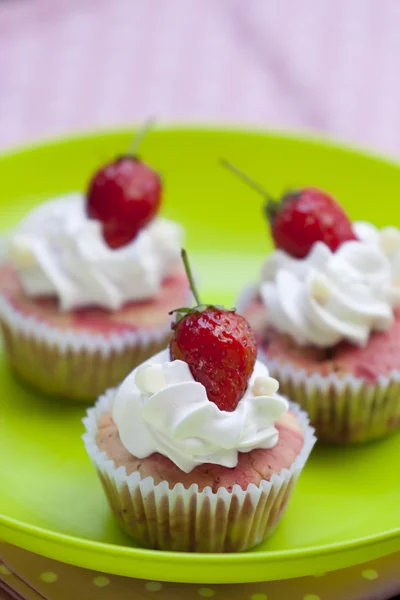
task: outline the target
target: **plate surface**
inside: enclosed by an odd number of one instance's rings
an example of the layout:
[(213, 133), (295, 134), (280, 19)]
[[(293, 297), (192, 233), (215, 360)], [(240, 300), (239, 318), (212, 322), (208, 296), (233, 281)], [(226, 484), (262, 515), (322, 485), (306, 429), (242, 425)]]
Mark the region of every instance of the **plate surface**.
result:
[[(289, 578), (346, 567), (400, 550), (400, 435), (360, 448), (316, 448), (305, 469), (286, 514), (274, 537), (253, 551), (236, 555), (194, 555), (143, 550), (132, 546), (131, 541), (119, 530), (110, 513), (99, 482), (81, 442), (83, 408), (64, 405), (40, 397), (14, 380), (0, 355), (0, 537), (16, 545), (65, 562), (110, 573), (160, 580), (206, 583), (232, 583)], [(141, 154), (164, 174), (167, 190), (165, 214), (183, 223), (188, 233), (187, 247), (198, 270), (206, 300), (232, 303), (241, 286), (256, 276), (262, 260), (271, 247), (261, 210), (262, 200), (218, 165), (217, 158), (227, 157), (263, 183), (271, 194), (278, 194), (287, 187), (308, 184), (319, 185), (336, 194), (354, 218), (370, 220), (379, 225), (399, 223), (400, 167), (387, 161), (314, 140), (295, 139), (284, 136), (219, 130), (176, 129), (155, 131), (144, 141)], [(57, 193), (83, 188), (94, 167), (128, 147), (130, 132), (110, 132), (57, 141), (0, 157), (0, 227), (5, 231), (34, 204)]]

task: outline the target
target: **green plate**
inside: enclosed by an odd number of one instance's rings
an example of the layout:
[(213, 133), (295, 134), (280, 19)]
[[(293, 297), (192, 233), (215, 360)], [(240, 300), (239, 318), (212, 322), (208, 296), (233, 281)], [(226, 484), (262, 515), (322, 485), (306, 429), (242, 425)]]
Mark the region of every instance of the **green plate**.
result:
[[(136, 577), (182, 582), (215, 583), (262, 581), (295, 577), (337, 569), (366, 561), (400, 550), (400, 435), (360, 448), (316, 448), (300, 480), (284, 520), (272, 538), (251, 552), (234, 555), (179, 554), (139, 549), (121, 533), (111, 515), (96, 474), (81, 443), (83, 409), (45, 400), (14, 381), (2, 357), (0, 363), (0, 537), (11, 543), (58, 560), (101, 571)], [(271, 245), (261, 211), (262, 200), (218, 165), (217, 158), (226, 156), (260, 181), (275, 195), (289, 186), (308, 184), (323, 186), (338, 196), (354, 218), (370, 220), (380, 225), (399, 222), (400, 167), (388, 161), (315, 140), (296, 139), (280, 135), (220, 130), (173, 129), (153, 132), (143, 143), (142, 154), (165, 175), (167, 193), (164, 213), (184, 224), (188, 233), (187, 246), (200, 273), (204, 293), (211, 301), (232, 303), (241, 286), (254, 277)], [(6, 231), (34, 204), (54, 194), (84, 188), (92, 169), (127, 148), (131, 133), (122, 131), (87, 135), (25, 149), (0, 157), (1, 227)]]

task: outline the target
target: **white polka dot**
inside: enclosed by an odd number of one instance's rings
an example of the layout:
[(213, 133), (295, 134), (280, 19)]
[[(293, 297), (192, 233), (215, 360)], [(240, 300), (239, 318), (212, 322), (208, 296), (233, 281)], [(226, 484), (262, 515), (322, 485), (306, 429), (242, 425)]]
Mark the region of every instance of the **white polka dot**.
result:
[(262, 593), (255, 593), (257, 594), (253, 594), (250, 598), (250, 600), (268, 600), (268, 598), (266, 594)]
[(149, 591), (156, 592), (161, 590), (162, 588), (162, 584), (159, 582), (147, 582), (145, 585), (146, 589)]
[(11, 572), (4, 564), (0, 564), (0, 574), (3, 575), (10, 575), (11, 573)]
[(58, 577), (56, 573), (52, 572), (45, 572), (40, 575), (40, 578), (43, 582), (48, 583), (53, 583), (57, 581), (58, 579)]
[(107, 577), (103, 576), (96, 576), (93, 580), (94, 585), (98, 587), (105, 587), (110, 584), (110, 580)]
[(363, 573), (361, 574), (364, 579), (370, 580), (374, 580), (378, 578), (378, 576), (379, 576), (377, 571), (372, 569), (368, 569), (361, 572)]
[(210, 588), (203, 587), (205, 588), (200, 588), (198, 592), (199, 595), (205, 598), (210, 598), (214, 596), (215, 595), (215, 591)]

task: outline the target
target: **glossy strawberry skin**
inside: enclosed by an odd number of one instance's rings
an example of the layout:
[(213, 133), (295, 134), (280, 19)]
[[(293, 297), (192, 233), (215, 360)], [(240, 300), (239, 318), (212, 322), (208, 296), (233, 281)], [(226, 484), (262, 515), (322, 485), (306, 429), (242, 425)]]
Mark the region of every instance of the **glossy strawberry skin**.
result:
[(182, 360), (188, 364), (194, 379), (205, 386), (209, 400), (215, 403), (223, 411), (234, 411), (245, 392), (256, 362), (257, 350), (254, 334), (245, 318), (233, 311), (229, 311), (215, 307), (208, 307), (204, 310), (200, 311), (195, 309), (174, 325), (174, 335), (170, 345), (171, 360)]
[(307, 187), (296, 191), (287, 193), (279, 203), (268, 203), (266, 210), (270, 223), (272, 236), (276, 247), (296, 258), (304, 258), (309, 252), (315, 242), (324, 242), (333, 252), (344, 242), (356, 239), (351, 222), (344, 210), (331, 195), (320, 189), (313, 187)]
[(111, 248), (118, 248), (127, 244), (135, 238), (138, 232), (150, 222), (158, 212), (161, 201), (162, 184), (159, 175), (146, 164), (135, 157), (127, 155), (107, 164), (98, 170), (91, 179), (87, 193), (87, 212), (89, 217), (101, 221), (104, 239)]

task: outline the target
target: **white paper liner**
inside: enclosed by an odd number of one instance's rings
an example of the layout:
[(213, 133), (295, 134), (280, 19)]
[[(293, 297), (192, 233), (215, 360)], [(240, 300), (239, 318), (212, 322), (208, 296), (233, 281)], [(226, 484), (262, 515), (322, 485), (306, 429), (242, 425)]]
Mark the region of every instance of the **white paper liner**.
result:
[(271, 376), (279, 381), (281, 393), (290, 397), (307, 411), (311, 422), (315, 428), (318, 440), (334, 443), (358, 443), (380, 438), (400, 428), (400, 370), (394, 370), (387, 376), (379, 376), (375, 384), (350, 374), (338, 375), (334, 373), (324, 376), (316, 372), (311, 374), (302, 369), (296, 369), (293, 365), (269, 358), (263, 351), (259, 351), (259, 359), (267, 365)]
[(75, 401), (92, 401), (109, 388), (117, 386), (133, 368), (167, 346), (171, 333), (171, 320), (160, 327), (115, 333), (108, 336), (97, 333), (81, 332), (71, 329), (62, 330), (24, 314), (13, 307), (5, 297), (0, 294), (0, 320), (3, 332), (4, 344), (8, 358), (15, 372), (34, 387), (45, 393)]
[(121, 527), (138, 542), (147, 547), (164, 550), (196, 552), (234, 552), (247, 550), (260, 543), (273, 532), (284, 512), (294, 487), (315, 443), (314, 429), (310, 427), (307, 415), (291, 402), (290, 407), (296, 415), (304, 433), (304, 442), (302, 450), (290, 468), (272, 476), (271, 481), (262, 481), (260, 485), (250, 484), (245, 491), (238, 485), (233, 486), (232, 493), (223, 487), (214, 493), (209, 486), (200, 492), (196, 483), (186, 490), (180, 482), (171, 490), (167, 481), (155, 485), (152, 476), (142, 479), (137, 471), (128, 476), (124, 466), (117, 468), (105, 452), (101, 452), (96, 444), (97, 424), (100, 418), (111, 411), (116, 390), (110, 390), (98, 400), (94, 408), (89, 409), (83, 421), (86, 429), (83, 439), (88, 454), (98, 472), (112, 509)]

